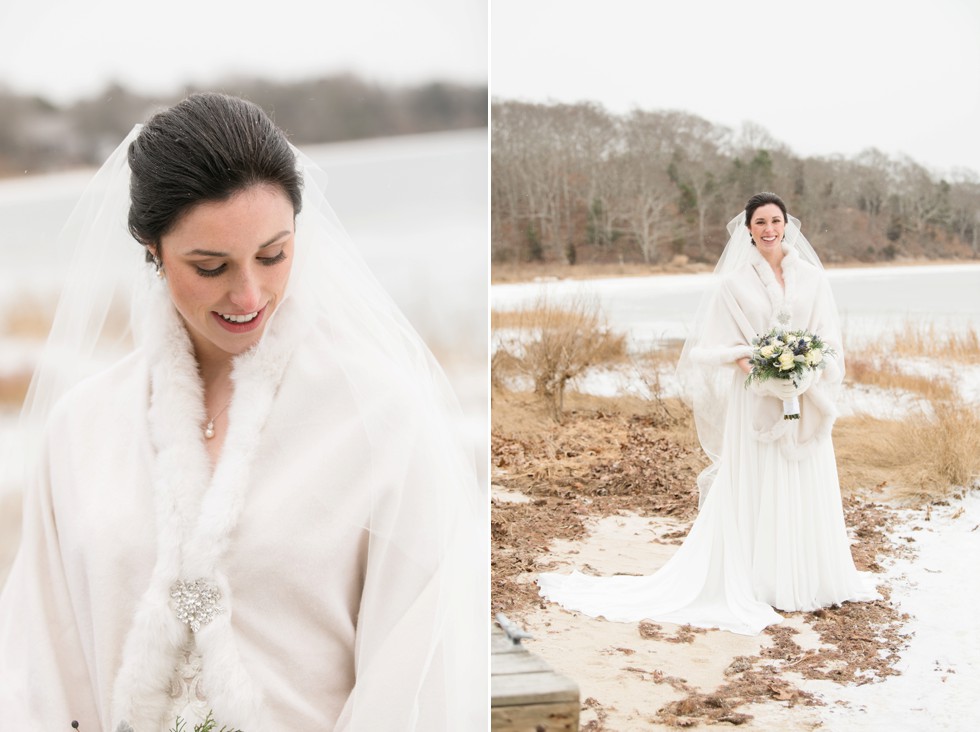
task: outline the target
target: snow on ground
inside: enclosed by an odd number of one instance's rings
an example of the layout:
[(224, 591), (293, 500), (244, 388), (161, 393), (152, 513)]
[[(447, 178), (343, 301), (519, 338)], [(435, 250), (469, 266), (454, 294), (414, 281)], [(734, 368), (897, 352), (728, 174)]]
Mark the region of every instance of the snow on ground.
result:
[[(606, 397), (625, 395), (652, 398), (651, 388), (658, 376), (662, 397), (666, 398), (679, 396), (679, 384), (672, 364), (662, 365), (654, 372), (651, 367), (631, 364), (620, 364), (589, 369), (571, 382), (571, 388), (580, 393)], [(891, 390), (875, 386), (847, 383), (844, 388), (839, 405), (841, 416), (866, 414), (885, 419), (900, 419), (915, 414), (932, 415), (931, 403), (909, 391)], [(929, 363), (920, 360), (914, 373), (949, 378), (958, 390), (961, 399), (966, 403), (980, 404), (980, 366), (961, 366), (954, 369), (934, 364), (932, 371), (928, 370)], [(528, 390), (533, 387), (528, 377), (515, 377), (506, 382), (511, 389)]]
[(826, 731), (931, 729), (966, 730), (980, 729), (980, 710), (976, 698), (980, 683), (980, 643), (977, 639), (977, 610), (980, 606), (980, 583), (977, 579), (976, 557), (980, 555), (980, 493), (974, 491), (960, 500), (951, 501), (949, 506), (933, 508), (930, 513), (908, 512), (896, 532), (896, 539), (913, 538), (917, 557), (895, 561), (887, 569), (886, 579), (893, 589), (892, 601), (912, 617), (905, 628), (911, 641), (896, 668), (902, 675), (890, 677), (881, 683), (842, 687), (831, 682), (805, 681), (804, 688), (828, 698), (828, 705), (820, 709)]
[(865, 414), (881, 419), (897, 420), (916, 414), (933, 415), (933, 408), (929, 401), (905, 390), (891, 390), (876, 386), (861, 384), (847, 384), (844, 389), (838, 407), (840, 416), (844, 417)]
[(916, 358), (901, 358), (895, 359), (894, 363), (897, 369), (905, 373), (929, 377), (939, 377), (953, 385), (958, 392), (961, 399), (969, 403), (980, 403), (980, 364), (974, 364), (943, 360), (925, 357)]

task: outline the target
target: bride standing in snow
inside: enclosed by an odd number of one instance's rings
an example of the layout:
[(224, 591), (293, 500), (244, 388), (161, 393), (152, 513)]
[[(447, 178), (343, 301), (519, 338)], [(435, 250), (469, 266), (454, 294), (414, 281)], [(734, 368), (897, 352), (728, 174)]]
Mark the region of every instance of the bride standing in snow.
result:
[[(699, 477), (699, 514), (682, 546), (660, 570), (651, 576), (589, 577), (576, 572), (571, 575), (545, 574), (538, 577), (542, 595), (571, 609), (617, 621), (657, 620), (755, 634), (782, 618), (773, 608), (789, 611), (810, 610), (851, 600), (868, 600), (877, 597), (869, 578), (855, 570), (846, 534), (831, 429), (836, 416), (835, 401), (845, 372), (839, 318), (828, 282), (818, 258), (778, 195), (760, 192), (728, 226), (730, 238), (716, 268), (717, 288), (705, 297), (676, 369), (685, 399), (693, 409), (699, 438), (712, 463)], [(745, 385), (754, 338), (775, 327), (817, 333), (836, 353), (821, 371), (812, 371), (798, 384), (776, 379)], [(783, 398), (799, 397), (800, 419), (783, 419)]]

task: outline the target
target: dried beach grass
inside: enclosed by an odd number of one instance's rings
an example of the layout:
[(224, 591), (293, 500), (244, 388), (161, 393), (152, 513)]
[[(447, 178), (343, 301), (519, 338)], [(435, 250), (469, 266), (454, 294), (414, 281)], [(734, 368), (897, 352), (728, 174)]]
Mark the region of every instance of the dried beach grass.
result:
[(946, 400), (931, 401), (932, 415), (921, 413), (898, 420), (880, 419), (866, 415), (843, 418), (835, 425), (834, 438), (843, 488), (849, 491), (867, 487), (891, 488), (890, 495), (898, 500), (918, 504), (945, 498), (957, 489), (971, 486), (980, 475), (980, 416), (975, 409)]
[(895, 389), (917, 394), (931, 401), (949, 400), (955, 396), (954, 389), (947, 380), (933, 376), (928, 376), (907, 373), (897, 368), (893, 362), (883, 358), (868, 357), (862, 353), (862, 355), (848, 358), (846, 363), (847, 377), (849, 381), (883, 388), (889, 390)]
[(621, 362), (627, 357), (625, 335), (615, 333), (606, 325), (597, 302), (580, 297), (560, 306), (541, 298), (531, 308), (509, 313), (493, 313), (491, 318), (492, 330), (512, 329), (519, 334), (510, 339), (499, 341), (491, 361), (491, 378), (493, 383), (499, 385), (507, 373), (520, 373), (532, 378), (535, 393), (548, 405), (553, 420), (561, 422), (565, 392), (568, 383), (594, 365)]
[(975, 326), (957, 330), (932, 324), (919, 323), (907, 321), (900, 331), (862, 347), (862, 351), (869, 356), (884, 356), (890, 358), (897, 356), (908, 357), (918, 357), (974, 363), (980, 358), (980, 332)]

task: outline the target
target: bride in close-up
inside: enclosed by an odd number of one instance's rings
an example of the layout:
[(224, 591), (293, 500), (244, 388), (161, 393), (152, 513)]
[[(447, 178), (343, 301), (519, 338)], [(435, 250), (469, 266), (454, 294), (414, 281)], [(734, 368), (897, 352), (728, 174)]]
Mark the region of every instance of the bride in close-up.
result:
[[(25, 424), (44, 435), (30, 454), (22, 542), (0, 600), (0, 727), (19, 730), (56, 730), (160, 732), (184, 723), (188, 731), (210, 716), (221, 727), (244, 730), (448, 730), (484, 728), (487, 712), (487, 668), (485, 520), (472, 457), (460, 440), (456, 401), (436, 361), (354, 251), (324, 196), (321, 170), (293, 147), (260, 107), (239, 98), (197, 93), (133, 129), (94, 178), (62, 234), (76, 254), (25, 408)], [(127, 354), (106, 370), (85, 374), (97, 343), (120, 342)], [(125, 287), (98, 278), (100, 269), (131, 259)], [(114, 316), (121, 302), (132, 303), (128, 329)]]
[[(699, 513), (684, 543), (663, 567), (653, 575), (601, 577), (547, 573), (538, 578), (541, 594), (569, 609), (624, 622), (648, 619), (753, 634), (783, 619), (775, 610), (806, 611), (850, 601), (875, 600), (872, 578), (855, 570), (845, 526), (831, 430), (836, 416), (835, 404), (845, 371), (839, 319), (828, 280), (816, 254), (778, 195), (760, 192), (728, 226), (730, 238), (715, 269), (716, 285), (704, 297), (676, 369), (683, 397), (693, 411), (699, 439), (712, 464), (699, 476)], [(808, 331), (828, 346), (820, 369), (803, 369), (799, 379), (747, 379), (752, 372), (753, 341), (771, 330)], [(798, 403), (798, 412), (783, 405)]]

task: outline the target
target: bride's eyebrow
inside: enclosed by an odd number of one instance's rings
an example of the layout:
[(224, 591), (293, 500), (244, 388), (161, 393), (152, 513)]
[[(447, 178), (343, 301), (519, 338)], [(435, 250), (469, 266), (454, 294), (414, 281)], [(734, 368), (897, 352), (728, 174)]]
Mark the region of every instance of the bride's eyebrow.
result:
[[(187, 255), (193, 255), (209, 257), (226, 257), (230, 255), (226, 252), (222, 252), (203, 249), (195, 249), (187, 252)], [(259, 250), (266, 248), (274, 244), (284, 237), (293, 233), (291, 230), (283, 230), (275, 235), (267, 241), (256, 248)]]

